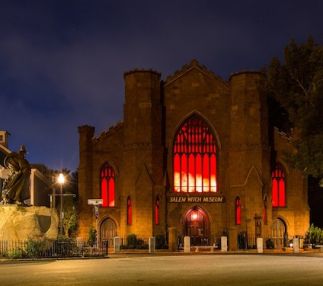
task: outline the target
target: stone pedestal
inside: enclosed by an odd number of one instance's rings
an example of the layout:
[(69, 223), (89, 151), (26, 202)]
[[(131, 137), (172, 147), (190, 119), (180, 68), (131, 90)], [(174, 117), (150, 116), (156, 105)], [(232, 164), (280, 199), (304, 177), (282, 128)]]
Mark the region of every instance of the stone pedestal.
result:
[(121, 242), (121, 238), (119, 237), (115, 237), (113, 238), (114, 240), (114, 252), (120, 252)]
[(184, 251), (185, 253), (189, 253), (190, 251), (190, 238), (189, 236), (185, 236), (184, 239)]
[(7, 241), (22, 241), (30, 239), (35, 240), (41, 240), (45, 239), (52, 240), (56, 240), (58, 233), (58, 216), (55, 209), (51, 209), (46, 207), (39, 207), (33, 206), (29, 207), (25, 207), (14, 205), (0, 205), (0, 240)]
[(227, 236), (221, 236), (221, 251), (223, 252), (227, 252), (228, 248), (227, 241)]
[(300, 249), (299, 244), (299, 238), (293, 238), (293, 252), (295, 253), (299, 253)]
[(259, 253), (263, 253), (263, 238), (257, 238), (257, 252)]
[(155, 237), (150, 237), (149, 240), (149, 253), (154, 253), (155, 251), (156, 246), (154, 245), (156, 245), (155, 241), (156, 241)]

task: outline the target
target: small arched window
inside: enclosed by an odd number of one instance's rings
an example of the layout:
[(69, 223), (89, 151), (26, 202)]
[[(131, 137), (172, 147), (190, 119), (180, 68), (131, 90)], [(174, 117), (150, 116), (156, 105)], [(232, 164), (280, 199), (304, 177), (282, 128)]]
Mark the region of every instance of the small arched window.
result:
[(160, 221), (160, 213), (159, 215), (160, 207), (160, 203), (158, 195), (155, 202), (155, 225), (159, 225)]
[(217, 192), (217, 178), (216, 169), (217, 160), (216, 153), (217, 149), (216, 144), (216, 139), (207, 123), (200, 117), (196, 115), (193, 115), (186, 120), (178, 130), (174, 140), (173, 151), (173, 172), (174, 192), (198, 192), (202, 193), (207, 192)]
[(241, 223), (241, 201), (239, 197), (238, 196), (235, 200), (235, 221), (236, 225), (240, 225)]
[(285, 173), (283, 168), (281, 164), (277, 163), (275, 168), (272, 172), (272, 206), (275, 207), (285, 207), (286, 205), (286, 190), (285, 177)]
[(115, 207), (115, 173), (113, 168), (107, 163), (105, 163), (101, 169), (100, 173), (100, 177), (101, 197), (103, 200), (102, 207)]
[(132, 204), (130, 196), (128, 196), (127, 201), (127, 225), (132, 225)]

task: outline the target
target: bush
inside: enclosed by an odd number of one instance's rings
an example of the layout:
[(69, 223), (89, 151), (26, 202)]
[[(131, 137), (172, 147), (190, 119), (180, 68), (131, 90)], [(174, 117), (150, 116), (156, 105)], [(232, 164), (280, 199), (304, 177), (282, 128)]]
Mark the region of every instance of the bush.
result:
[(269, 249), (274, 249), (274, 243), (273, 239), (270, 238), (266, 240), (266, 248)]
[(238, 235), (238, 245), (239, 249), (247, 249), (247, 233), (245, 232), (240, 232)]
[(77, 244), (75, 239), (66, 237), (60, 237), (56, 242), (56, 247), (59, 249), (61, 257), (62, 256), (74, 256), (77, 252), (78, 254), (78, 249)]
[(149, 247), (149, 246), (147, 243), (146, 245), (143, 239), (137, 239), (137, 243), (135, 248), (138, 249), (148, 249)]
[(137, 246), (137, 236), (134, 234), (129, 234), (127, 237), (127, 247), (130, 249), (135, 249)]
[(313, 224), (312, 224), (307, 232), (305, 238), (305, 242), (316, 245), (314, 244), (323, 244), (323, 231), (321, 228), (313, 226), (315, 225)]
[(156, 235), (155, 240), (156, 238), (156, 249), (164, 249), (168, 248), (166, 241), (166, 239), (164, 235), (160, 234), (161, 235)]
[(21, 248), (17, 248), (12, 250), (7, 253), (7, 256), (12, 259), (17, 259), (24, 258), (26, 255), (25, 251)]
[(46, 249), (46, 241), (35, 240), (29, 239), (26, 244), (25, 251), (27, 257), (35, 258), (43, 256), (42, 255), (42, 254)]
[(87, 242), (89, 246), (93, 247), (96, 242), (97, 233), (96, 229), (95, 229), (91, 226), (88, 233), (88, 240)]

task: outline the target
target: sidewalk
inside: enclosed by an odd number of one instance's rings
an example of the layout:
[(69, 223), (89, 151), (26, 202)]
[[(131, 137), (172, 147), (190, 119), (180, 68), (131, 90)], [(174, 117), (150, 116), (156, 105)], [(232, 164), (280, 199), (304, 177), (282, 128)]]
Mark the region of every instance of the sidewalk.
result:
[(223, 252), (219, 250), (213, 251), (192, 251), (188, 253), (184, 253), (183, 251), (172, 252), (167, 250), (157, 250), (156, 252), (150, 253), (146, 250), (122, 250), (119, 252), (115, 253), (111, 251), (106, 256), (68, 257), (64, 257), (56, 258), (58, 257), (44, 258), (30, 258), (18, 259), (0, 258), (0, 264), (15, 263), (42, 262), (46, 261), (67, 260), (75, 260), (98, 259), (104, 259), (123, 258), (132, 257), (155, 256), (181, 256), (204, 255), (267, 255), (290, 256), (320, 257), (323, 257), (323, 252), (318, 249), (307, 249), (305, 250), (301, 249), (299, 253), (294, 253), (293, 249), (279, 250), (269, 250), (265, 249), (263, 253), (258, 253), (256, 249), (249, 249), (247, 250), (231, 251)]

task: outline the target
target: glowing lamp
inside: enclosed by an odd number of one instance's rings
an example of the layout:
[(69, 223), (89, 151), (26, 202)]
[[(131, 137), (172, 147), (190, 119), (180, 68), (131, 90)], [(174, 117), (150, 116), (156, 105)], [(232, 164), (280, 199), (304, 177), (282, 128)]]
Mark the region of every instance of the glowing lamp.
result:
[(58, 184), (63, 185), (65, 182), (65, 176), (61, 173), (60, 173), (57, 178), (57, 182)]
[(193, 212), (191, 215), (191, 220), (193, 221), (197, 220), (198, 216), (197, 212)]

